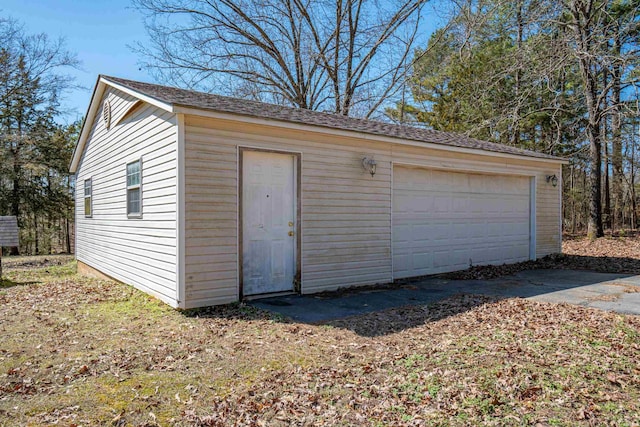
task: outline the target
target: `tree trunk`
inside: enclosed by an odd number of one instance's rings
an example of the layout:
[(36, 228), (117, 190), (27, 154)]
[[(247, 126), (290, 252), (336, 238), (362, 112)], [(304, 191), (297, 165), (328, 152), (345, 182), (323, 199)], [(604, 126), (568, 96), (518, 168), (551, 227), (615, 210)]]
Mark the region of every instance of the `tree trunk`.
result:
[(636, 128), (635, 123), (633, 127), (633, 132), (631, 144), (630, 174), (630, 184), (631, 206), (631, 216), (630, 214), (631, 222), (630, 226), (632, 230), (635, 230), (636, 222), (636, 205), (635, 182), (635, 155), (636, 133)]
[(571, 167), (570, 191), (569, 194), (571, 194), (571, 207), (572, 205), (571, 211), (572, 219), (571, 217), (572, 229), (572, 234), (576, 234), (576, 223), (577, 215), (575, 197), (574, 190), (575, 192), (575, 168), (572, 164)]
[(585, 2), (574, 0), (567, 4), (568, 12), (572, 15), (573, 21), (570, 25), (573, 31), (576, 48), (575, 54), (577, 58), (584, 90), (588, 120), (586, 127), (586, 133), (589, 143), (590, 162), (589, 173), (589, 211), (587, 229), (587, 236), (592, 239), (603, 236), (601, 185), (602, 185), (602, 143), (600, 130), (601, 126), (601, 114), (599, 102), (598, 81), (599, 68), (595, 60), (593, 31), (596, 20), (594, 15), (598, 12), (595, 2)]
[[(13, 152), (13, 183), (12, 196), (11, 209), (12, 215), (16, 217), (19, 226), (21, 225), (20, 218), (20, 178), (19, 180), (21, 170), (20, 165), (20, 155), (21, 155), (19, 146), (20, 142), (18, 141)], [(19, 255), (19, 247), (11, 247), (10, 251), (10, 255)]]
[(34, 211), (33, 217), (34, 235), (34, 255), (38, 255), (39, 253), (39, 239), (38, 226), (37, 215)]
[(602, 175), (601, 164), (602, 160), (601, 145), (599, 130), (592, 124), (587, 125), (590, 144), (589, 148), (591, 163), (589, 171), (589, 183), (590, 189), (589, 196), (589, 216), (587, 228), (587, 236), (592, 239), (604, 236), (602, 217), (601, 189), (602, 183)]
[(604, 152), (604, 189), (604, 200), (603, 221), (603, 225), (608, 228), (613, 232), (612, 226), (611, 209), (611, 200), (609, 176), (609, 168), (610, 160), (607, 139), (607, 122), (604, 120), (602, 128), (602, 137)]
[(66, 250), (67, 254), (70, 254), (71, 252), (70, 231), (69, 220), (68, 216), (66, 219), (65, 217), (65, 234)]
[[(619, 63), (615, 64), (613, 72), (613, 82), (611, 103), (613, 108), (612, 113), (611, 132), (612, 130), (612, 188), (614, 204), (612, 215), (612, 222), (614, 226), (620, 221), (624, 202), (623, 185), (623, 176), (622, 139), (621, 94), (621, 67)], [(620, 53), (620, 39), (619, 30), (618, 28), (614, 38), (614, 52), (618, 57)]]
[[(520, 98), (521, 74), (520, 64), (517, 64), (515, 72), (514, 81), (515, 105), (513, 114), (512, 127), (513, 125), (511, 140), (511, 145), (518, 147), (520, 144), (520, 110), (519, 112)], [(517, 4), (516, 18), (517, 30), (517, 52), (522, 52), (523, 36), (524, 27), (522, 11), (523, 5), (521, 0), (519, 0)]]

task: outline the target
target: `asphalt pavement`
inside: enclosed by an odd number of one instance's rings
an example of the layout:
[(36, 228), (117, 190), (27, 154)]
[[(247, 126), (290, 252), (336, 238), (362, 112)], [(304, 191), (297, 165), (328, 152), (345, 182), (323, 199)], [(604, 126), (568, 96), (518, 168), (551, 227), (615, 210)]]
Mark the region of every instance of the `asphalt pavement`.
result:
[(353, 288), (345, 292), (326, 293), (318, 295), (286, 295), (250, 301), (252, 306), (278, 313), (299, 322), (315, 323), (377, 311), (400, 306), (429, 304), (456, 294), (479, 294), (506, 298), (517, 297), (540, 301), (572, 304), (629, 314), (640, 315), (640, 277), (626, 274), (616, 274), (577, 270), (550, 270), (541, 269), (523, 271), (510, 276), (487, 280), (451, 280), (433, 277), (396, 284), (377, 287)]

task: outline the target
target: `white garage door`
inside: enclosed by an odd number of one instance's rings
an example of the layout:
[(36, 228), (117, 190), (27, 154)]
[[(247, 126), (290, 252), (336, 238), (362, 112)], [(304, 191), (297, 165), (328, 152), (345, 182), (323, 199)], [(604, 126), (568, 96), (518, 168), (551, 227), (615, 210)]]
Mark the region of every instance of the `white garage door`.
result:
[(512, 263), (530, 259), (530, 178), (512, 176), (463, 173), (395, 166), (393, 178), (393, 260), (394, 278), (418, 276), (466, 269), (471, 265)]

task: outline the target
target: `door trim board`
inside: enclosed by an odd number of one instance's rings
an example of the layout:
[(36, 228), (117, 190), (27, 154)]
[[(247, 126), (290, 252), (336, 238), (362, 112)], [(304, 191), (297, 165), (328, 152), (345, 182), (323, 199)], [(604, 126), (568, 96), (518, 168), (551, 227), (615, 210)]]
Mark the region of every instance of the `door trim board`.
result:
[[(238, 189), (237, 193), (238, 217), (237, 219), (238, 225), (238, 296), (241, 301), (245, 299), (243, 291), (243, 225), (243, 190), (244, 186), (243, 179), (244, 157), (244, 152), (259, 152), (289, 155), (294, 156), (295, 190), (295, 208), (296, 212), (295, 227), (296, 238), (295, 239), (295, 267), (293, 292), (297, 293), (301, 293), (301, 250), (302, 246), (301, 225), (301, 198), (302, 153), (298, 152), (272, 149), (258, 148), (243, 146), (238, 146)], [(259, 298), (261, 295), (251, 295), (251, 299)]]

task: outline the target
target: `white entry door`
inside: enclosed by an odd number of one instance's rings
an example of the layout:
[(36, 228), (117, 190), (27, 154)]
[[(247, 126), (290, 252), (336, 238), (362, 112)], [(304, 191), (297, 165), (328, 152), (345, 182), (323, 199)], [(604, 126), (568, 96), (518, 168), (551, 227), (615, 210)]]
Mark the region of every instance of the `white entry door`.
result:
[(434, 170), (424, 168), (395, 166), (393, 170), (393, 262), (394, 278), (412, 277), (466, 269), (471, 265), (479, 265), (513, 263), (530, 259), (530, 178), (520, 176), (490, 175)]
[(295, 155), (253, 151), (243, 151), (242, 187), (243, 253), (242, 263), (243, 271), (243, 295), (251, 295), (289, 291), (294, 290), (295, 264), (296, 220)]

